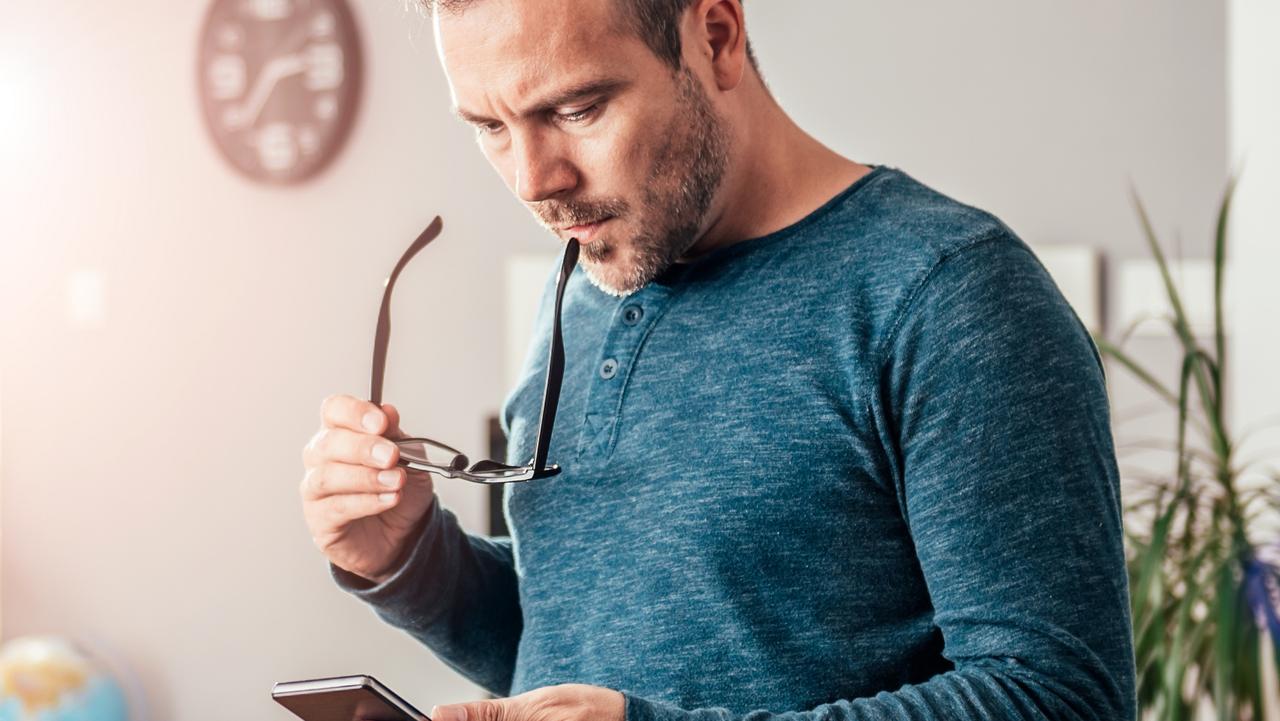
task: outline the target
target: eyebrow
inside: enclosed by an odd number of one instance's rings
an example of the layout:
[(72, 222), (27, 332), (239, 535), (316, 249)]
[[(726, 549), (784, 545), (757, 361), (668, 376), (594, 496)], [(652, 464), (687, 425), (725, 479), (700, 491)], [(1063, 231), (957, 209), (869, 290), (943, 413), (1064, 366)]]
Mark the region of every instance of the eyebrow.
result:
[[(619, 78), (601, 78), (580, 83), (557, 92), (542, 101), (529, 111), (522, 113), (522, 117), (538, 115), (593, 96), (613, 94), (629, 85), (630, 81)], [(460, 119), (471, 124), (481, 124), (499, 122), (494, 119), (472, 112), (456, 106), (453, 113)]]

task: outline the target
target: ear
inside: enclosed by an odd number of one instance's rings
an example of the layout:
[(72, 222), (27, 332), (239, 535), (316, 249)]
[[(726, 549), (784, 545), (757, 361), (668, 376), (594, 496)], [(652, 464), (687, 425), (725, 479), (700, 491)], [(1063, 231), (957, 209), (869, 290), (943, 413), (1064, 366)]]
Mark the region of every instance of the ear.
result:
[(724, 91), (736, 89), (742, 80), (748, 63), (746, 44), (747, 37), (741, 0), (699, 0), (693, 4), (689, 30), (691, 35), (686, 35), (686, 52), (692, 50), (702, 59), (710, 64), (718, 88)]

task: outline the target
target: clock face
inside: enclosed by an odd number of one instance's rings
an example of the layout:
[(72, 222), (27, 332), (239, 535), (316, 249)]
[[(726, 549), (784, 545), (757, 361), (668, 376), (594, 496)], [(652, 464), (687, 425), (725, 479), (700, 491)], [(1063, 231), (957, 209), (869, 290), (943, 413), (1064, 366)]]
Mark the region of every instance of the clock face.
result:
[(198, 68), (198, 83), (205, 121), (219, 150), (235, 168), (255, 179), (278, 183), (299, 182), (318, 172), (335, 156), (345, 139), (356, 110), (360, 81), (360, 49), (355, 25), (344, 0), (213, 0), (203, 27)]

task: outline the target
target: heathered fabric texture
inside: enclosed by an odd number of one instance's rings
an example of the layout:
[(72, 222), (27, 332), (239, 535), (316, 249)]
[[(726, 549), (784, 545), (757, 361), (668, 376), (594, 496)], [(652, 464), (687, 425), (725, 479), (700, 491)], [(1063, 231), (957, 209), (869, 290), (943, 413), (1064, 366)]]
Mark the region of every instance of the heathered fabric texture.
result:
[[(1131, 719), (1135, 712), (1133, 660), (1116, 466), (1101, 363), (1091, 339), (1033, 253), (997, 218), (939, 195), (895, 168), (879, 166), (805, 219), (779, 232), (735, 244), (672, 270), (624, 300), (597, 291), (578, 268), (563, 300), (566, 378), (549, 459), (565, 468), (559, 477), (507, 487), (505, 508), (512, 538), (469, 536), (437, 502), (407, 560), (394, 576), (376, 587), (331, 565), (336, 581), (471, 680), (501, 696), (572, 681), (625, 692), (628, 721), (907, 719)], [(503, 407), (512, 463), (532, 457), (552, 316), (553, 281), (548, 282), (522, 378)]]

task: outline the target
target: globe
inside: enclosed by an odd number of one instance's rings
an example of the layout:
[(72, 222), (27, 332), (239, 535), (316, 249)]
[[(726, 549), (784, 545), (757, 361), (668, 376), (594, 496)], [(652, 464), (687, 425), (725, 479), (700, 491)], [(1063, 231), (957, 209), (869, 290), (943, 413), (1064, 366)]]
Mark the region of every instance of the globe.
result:
[(11, 640), (0, 647), (0, 721), (128, 721), (126, 698), (116, 681), (104, 668), (71, 642), (55, 637), (24, 637)]

